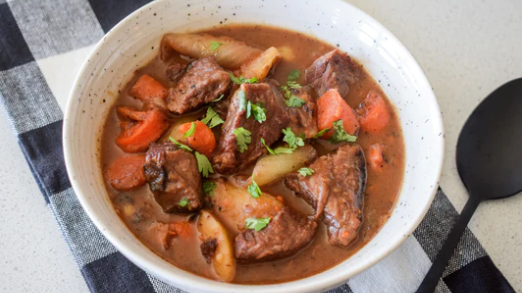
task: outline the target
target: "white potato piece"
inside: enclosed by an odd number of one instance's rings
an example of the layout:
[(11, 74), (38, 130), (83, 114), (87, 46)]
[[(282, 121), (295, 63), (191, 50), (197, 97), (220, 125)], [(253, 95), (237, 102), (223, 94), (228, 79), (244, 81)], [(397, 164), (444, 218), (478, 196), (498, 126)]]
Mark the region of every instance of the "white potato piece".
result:
[(239, 76), (243, 76), (246, 78), (250, 78), (255, 77), (260, 80), (264, 79), (269, 73), (271, 69), (276, 67), (282, 57), (278, 50), (274, 47), (270, 47), (258, 56), (250, 61), (241, 66)]
[[(217, 62), (226, 69), (236, 69), (262, 53), (262, 50), (249, 46), (244, 43), (229, 37), (223, 36), (219, 36), (219, 37), (204, 33), (196, 34), (184, 34), (172, 33), (164, 36), (163, 40), (175, 50), (180, 53), (197, 59), (210, 56), (215, 56)], [(212, 44), (216, 44), (216, 42), (221, 44), (216, 48), (212, 48)]]
[(204, 241), (216, 239), (217, 245), (214, 255), (212, 257), (212, 265), (217, 276), (222, 280), (226, 282), (231, 282), (234, 278), (236, 270), (236, 263), (234, 255), (233, 244), (228, 235), (226, 230), (210, 212), (202, 210), (198, 219), (197, 228), (200, 233), (203, 237)]
[(283, 208), (283, 203), (273, 196), (264, 191), (258, 199), (252, 197), (246, 188), (237, 186), (230, 182), (220, 179), (216, 181), (216, 188), (214, 191), (214, 195), (210, 197), (213, 204), (213, 208), (214, 214), (228, 230), (235, 236), (244, 228), (246, 219), (251, 217), (258, 218), (273, 217), (277, 212)]
[(317, 152), (311, 145), (305, 145), (305, 146), (297, 149), (291, 154), (268, 155), (261, 158), (256, 164), (253, 173), (254, 178), (256, 183), (260, 186), (272, 183), (282, 178), (288, 174), (294, 172), (303, 167), (317, 157)]

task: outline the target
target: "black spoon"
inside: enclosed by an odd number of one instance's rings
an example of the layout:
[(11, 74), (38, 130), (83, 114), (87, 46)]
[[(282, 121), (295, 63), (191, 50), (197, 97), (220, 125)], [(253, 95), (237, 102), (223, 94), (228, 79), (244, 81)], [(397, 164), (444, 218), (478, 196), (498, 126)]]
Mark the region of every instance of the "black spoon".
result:
[(512, 196), (522, 191), (522, 78), (506, 83), (488, 96), (474, 111), (465, 123), (458, 140), (456, 153), (458, 173), (470, 196), (456, 224), (451, 231), (428, 273), (416, 292), (433, 292), (466, 227), (478, 205), (484, 200), (499, 199)]

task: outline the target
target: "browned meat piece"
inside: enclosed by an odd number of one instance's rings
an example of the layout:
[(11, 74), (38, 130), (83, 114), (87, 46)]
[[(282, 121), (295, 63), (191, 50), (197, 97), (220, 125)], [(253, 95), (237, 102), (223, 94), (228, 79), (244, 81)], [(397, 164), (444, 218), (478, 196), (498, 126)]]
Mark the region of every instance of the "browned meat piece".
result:
[(303, 88), (290, 90), (293, 94), (306, 102), (300, 107), (292, 107), (288, 108), (288, 112), (290, 120), (290, 126), (294, 134), (299, 134), (303, 133), (307, 139), (312, 137), (317, 134), (318, 130), (317, 121), (317, 105), (312, 97), (309, 92), (309, 88), (305, 87)]
[(230, 84), (230, 75), (220, 67), (216, 62), (214, 57), (208, 57), (192, 62), (186, 72), (175, 87), (170, 89), (167, 101), (167, 106), (170, 111), (176, 114), (183, 114), (195, 110), (216, 99), (222, 95), (226, 95)]
[(209, 264), (211, 263), (216, 251), (217, 247), (217, 239), (215, 238), (210, 238), (203, 241), (203, 242), (200, 246), (201, 251), (207, 263)]
[(286, 186), (295, 192), (313, 206), (316, 212), (315, 217), (319, 218), (324, 214), (323, 222), (326, 224), (328, 231), (329, 243), (347, 246), (356, 238), (358, 229), (362, 220), (363, 194), (366, 183), (366, 164), (363, 152), (360, 146), (354, 144), (339, 147), (335, 153), (319, 157), (310, 167), (314, 171), (313, 175), (304, 177), (297, 173), (289, 174), (285, 180)]
[(201, 178), (198, 171), (197, 162), (193, 154), (184, 150), (179, 149), (173, 144), (169, 142), (160, 144), (155, 143), (151, 144), (146, 154), (146, 162), (144, 167), (146, 179), (149, 183), (150, 188), (154, 195), (156, 202), (162, 207), (165, 212), (193, 212), (201, 208), (203, 203), (201, 198), (202, 190)]
[(172, 82), (176, 81), (185, 71), (188, 65), (176, 62), (172, 62), (167, 68), (165, 71), (167, 78)]
[[(271, 84), (265, 83), (259, 83), (257, 84), (242, 84), (231, 98), (226, 122), (224, 123), (221, 136), (219, 140), (216, 152), (212, 160), (214, 169), (221, 174), (231, 174), (249, 165), (257, 160), (266, 150), (260, 139), (263, 137), (267, 145), (271, 145), (278, 140), (282, 133), (282, 129), (288, 125), (289, 120), (284, 100), (277, 88)], [(266, 111), (266, 121), (261, 123), (257, 121), (252, 117), (246, 119), (246, 110), (240, 108), (240, 96), (244, 93), (247, 100), (254, 104), (263, 104)], [(239, 126), (251, 132), (251, 142), (247, 144), (248, 148), (241, 153), (238, 146), (234, 132)]]
[(311, 85), (316, 91), (318, 96), (320, 96), (330, 89), (335, 88), (337, 89), (342, 97), (346, 96), (349, 90), (349, 85), (355, 82), (362, 75), (360, 66), (355, 62), (345, 53), (337, 49), (336, 49), (315, 60), (313, 64), (305, 70), (305, 77), (306, 83)]
[(316, 232), (317, 224), (314, 220), (309, 219), (287, 207), (285, 207), (273, 217), (267, 227), (257, 232), (254, 230), (245, 230), (235, 238), (235, 255), (239, 260), (246, 261), (257, 261), (281, 258), (293, 254), (308, 244), (313, 238)]

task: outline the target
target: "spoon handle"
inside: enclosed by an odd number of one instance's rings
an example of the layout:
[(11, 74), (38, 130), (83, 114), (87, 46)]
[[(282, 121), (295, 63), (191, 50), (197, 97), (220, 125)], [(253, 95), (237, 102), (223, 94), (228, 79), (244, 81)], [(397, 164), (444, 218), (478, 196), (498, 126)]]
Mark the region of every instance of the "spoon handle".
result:
[(472, 216), (481, 200), (476, 197), (470, 197), (467, 202), (454, 227), (453, 227), (442, 248), (439, 252), (430, 269), (417, 291), (417, 293), (429, 293), (434, 292), (440, 278), (441, 278), (445, 268), (451, 257)]

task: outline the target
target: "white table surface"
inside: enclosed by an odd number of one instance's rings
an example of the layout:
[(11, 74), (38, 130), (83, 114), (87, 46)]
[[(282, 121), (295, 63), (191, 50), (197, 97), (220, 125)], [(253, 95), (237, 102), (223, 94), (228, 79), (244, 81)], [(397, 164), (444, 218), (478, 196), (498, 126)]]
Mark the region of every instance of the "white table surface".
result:
[[(441, 185), (456, 209), (460, 211), (464, 205), (467, 196), (458, 177), (454, 160), (456, 140), (463, 123), (476, 105), (495, 88), (512, 79), (522, 76), (522, 0), (446, 0), (432, 1), (405, 0), (348, 0), (352, 3), (375, 18), (391, 30), (415, 56), (431, 82), (443, 113), (446, 133), (446, 160)], [(0, 153), (3, 159), (0, 170), (0, 292), (88, 292), (88, 289), (28, 168), (4, 113), (0, 111)], [(517, 291), (522, 293), (522, 196), (481, 204), (469, 225), (495, 263)], [(76, 62), (71, 62), (58, 70), (53, 70), (55, 75), (45, 77), (61, 80), (64, 85), (71, 84), (83, 58), (89, 53), (90, 46), (73, 53)], [(55, 91), (61, 105), (64, 106), (69, 86)]]

